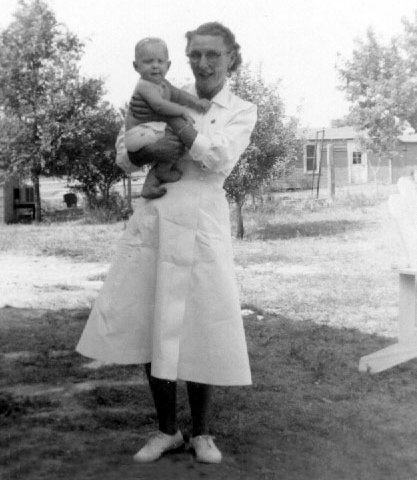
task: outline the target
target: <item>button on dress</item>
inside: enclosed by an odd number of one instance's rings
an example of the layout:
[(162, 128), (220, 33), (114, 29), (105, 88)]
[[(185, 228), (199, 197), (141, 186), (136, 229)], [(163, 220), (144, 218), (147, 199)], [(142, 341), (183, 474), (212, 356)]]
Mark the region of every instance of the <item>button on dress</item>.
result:
[[(246, 385), (251, 383), (251, 376), (237, 286), (234, 271), (228, 204), (223, 187), (223, 182), (249, 143), (251, 133), (256, 121), (256, 106), (233, 95), (226, 87), (213, 98), (210, 110), (205, 115), (189, 110), (195, 121), (195, 128), (199, 132), (189, 152), (180, 160), (179, 167), (184, 174), (179, 182), (165, 184), (167, 192), (162, 198), (150, 200), (141, 198), (120, 240), (107, 277), (95, 303), (76, 350), (85, 356), (106, 362), (124, 364), (152, 363), (152, 376), (169, 380), (183, 380), (218, 385)], [(188, 91), (195, 94), (192, 86)]]

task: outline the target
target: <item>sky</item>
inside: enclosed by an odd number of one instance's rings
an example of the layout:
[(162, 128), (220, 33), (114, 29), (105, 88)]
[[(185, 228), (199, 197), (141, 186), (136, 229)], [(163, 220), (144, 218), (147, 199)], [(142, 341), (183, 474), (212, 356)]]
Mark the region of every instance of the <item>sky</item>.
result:
[[(207, 21), (220, 21), (234, 32), (241, 49), (244, 62), (249, 62), (253, 68), (261, 68), (263, 77), (269, 82), (281, 81), (279, 91), (286, 107), (286, 114), (299, 116), (302, 126), (317, 127), (329, 126), (332, 119), (340, 118), (348, 112), (348, 104), (337, 87), (339, 83), (335, 66), (339, 55), (347, 59), (353, 51), (355, 38), (363, 38), (371, 26), (383, 41), (402, 32), (401, 18), (413, 19), (417, 6), (416, 0), (105, 0), (47, 0), (58, 21), (64, 24), (86, 44), (80, 70), (85, 76), (102, 77), (105, 81), (108, 100), (116, 107), (120, 107), (129, 99), (137, 78), (132, 66), (134, 46), (139, 39), (148, 36), (162, 37), (168, 44), (172, 65), (167, 78), (179, 87), (193, 80), (185, 54), (185, 32)], [(17, 0), (0, 0), (0, 30), (6, 28), (11, 21), (18, 4)]]

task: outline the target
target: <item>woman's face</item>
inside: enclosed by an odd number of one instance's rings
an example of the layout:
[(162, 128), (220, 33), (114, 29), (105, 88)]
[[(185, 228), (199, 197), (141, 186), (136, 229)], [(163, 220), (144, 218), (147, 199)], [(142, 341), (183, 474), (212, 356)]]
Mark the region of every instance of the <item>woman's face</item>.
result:
[(196, 88), (199, 96), (210, 99), (214, 97), (222, 88), (225, 82), (228, 71), (234, 60), (233, 56), (234, 52), (228, 51), (226, 44), (221, 36), (202, 35), (194, 35), (190, 41), (187, 48), (187, 53), (194, 76), (196, 80)]

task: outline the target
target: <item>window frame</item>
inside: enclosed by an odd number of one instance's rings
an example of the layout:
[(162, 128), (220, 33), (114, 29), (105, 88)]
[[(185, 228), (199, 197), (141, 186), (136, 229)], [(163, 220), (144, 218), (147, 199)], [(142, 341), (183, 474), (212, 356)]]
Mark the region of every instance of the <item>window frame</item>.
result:
[[(304, 173), (312, 175), (313, 174), (318, 173), (319, 169), (320, 158), (317, 154), (316, 149), (320, 143), (314, 144), (316, 143), (307, 143), (304, 147)], [(313, 162), (315, 161), (316, 163), (315, 168), (310, 169), (306, 168), (308, 167), (308, 159), (310, 159), (313, 158)], [(313, 148), (314, 150), (314, 157), (308, 156), (307, 153), (309, 147)]]
[[(352, 165), (363, 165), (362, 158), (362, 152), (360, 151), (352, 151)], [(354, 160), (359, 156), (359, 162)]]

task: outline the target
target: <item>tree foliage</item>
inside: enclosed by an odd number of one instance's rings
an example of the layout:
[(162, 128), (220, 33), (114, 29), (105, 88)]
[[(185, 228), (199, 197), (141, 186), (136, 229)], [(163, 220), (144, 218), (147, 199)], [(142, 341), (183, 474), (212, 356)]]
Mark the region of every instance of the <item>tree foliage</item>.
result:
[(398, 61), (397, 75), (397, 79), (393, 95), (393, 99), (398, 102), (397, 115), (406, 122), (417, 132), (417, 9), (412, 22), (404, 17), (403, 22), (404, 32), (397, 40), (400, 53), (400, 57)]
[(384, 43), (377, 36), (373, 30), (369, 29), (364, 39), (357, 40), (355, 48), (350, 59), (344, 59), (337, 67), (341, 82), (340, 89), (344, 91), (350, 104), (349, 121), (359, 131), (364, 133), (361, 140), (364, 146), (375, 154), (378, 161), (385, 155), (395, 156), (395, 148), (398, 137), (404, 129), (410, 127), (417, 131), (417, 10), (413, 20), (403, 19), (403, 32), (399, 35)]
[(279, 168), (293, 159), (297, 148), (296, 131), (296, 124), (294, 120), (285, 123), (284, 106), (278, 92), (278, 85), (267, 85), (259, 72), (253, 74), (247, 65), (235, 72), (230, 79), (230, 88), (238, 96), (257, 105), (258, 109), (258, 120), (251, 136), (250, 144), (243, 154), (227, 179), (224, 185), (228, 196), (236, 203), (238, 214), (238, 226), (237, 237), (242, 238), (244, 233), (242, 212), (242, 208), (249, 194), (257, 192), (263, 184), (279, 171)]
[[(91, 161), (98, 163), (103, 171), (103, 157), (110, 163), (109, 150), (110, 137), (114, 141), (113, 123), (117, 115), (101, 102), (104, 93), (102, 80), (82, 78), (79, 72), (79, 61), (82, 57), (84, 45), (78, 38), (57, 21), (54, 14), (43, 0), (21, 1), (11, 23), (0, 35), (0, 103), (3, 115), (0, 127), (5, 136), (7, 145), (1, 154), (11, 170), (32, 179), (35, 189), (36, 217), (40, 220), (40, 201), (39, 175), (62, 175), (69, 174), (74, 178), (75, 166), (79, 160), (70, 154), (77, 149), (71, 143), (76, 137), (83, 152), (82, 161), (86, 163), (87, 151)], [(101, 128), (107, 121), (111, 124), (105, 141), (99, 146), (104, 134)], [(96, 145), (97, 151), (92, 153), (92, 144)], [(106, 115), (106, 119), (99, 119), (100, 115)], [(100, 182), (98, 188), (106, 190)], [(95, 133), (99, 138), (91, 140)], [(90, 194), (95, 190), (89, 187)]]
[(339, 75), (343, 82), (340, 88), (344, 91), (348, 100), (351, 104), (348, 120), (360, 133), (360, 140), (364, 148), (373, 152), (380, 161), (382, 154), (394, 154), (397, 138), (402, 131), (405, 119), (398, 102), (398, 93), (403, 75), (403, 60), (401, 56), (398, 42), (395, 38), (387, 45), (382, 44), (377, 38), (373, 30), (369, 29), (364, 40), (357, 40), (351, 59), (345, 61), (338, 67)]
[(75, 188), (84, 193), (89, 205), (93, 206), (100, 196), (105, 205), (110, 201), (110, 190), (115, 183), (125, 176), (123, 170), (118, 167), (115, 161), (115, 142), (123, 121), (121, 116), (110, 104), (102, 103), (98, 108), (91, 110), (81, 117), (76, 117), (74, 123), (66, 125), (66, 130), (61, 133), (59, 155), (62, 159), (62, 163), (67, 170), (66, 172), (69, 180), (75, 181)]

